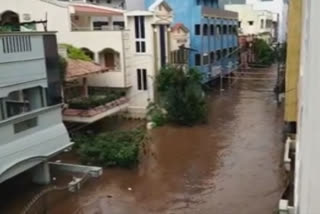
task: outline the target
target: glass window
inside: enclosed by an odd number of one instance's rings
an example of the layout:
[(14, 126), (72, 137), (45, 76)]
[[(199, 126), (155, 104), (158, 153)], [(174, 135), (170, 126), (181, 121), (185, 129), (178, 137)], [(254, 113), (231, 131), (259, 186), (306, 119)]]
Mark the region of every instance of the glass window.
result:
[(203, 35), (206, 35), (204, 36), (208, 35), (208, 26), (209, 25), (205, 24), (203, 26)]
[(145, 34), (145, 17), (143, 16), (135, 16), (134, 18), (135, 24), (135, 28), (136, 46), (136, 52), (139, 53), (145, 53), (146, 51)]
[(12, 117), (17, 115), (35, 110), (44, 107), (43, 95), (43, 91), (41, 87), (37, 87), (35, 88), (27, 89), (10, 93), (9, 96), (4, 99), (4, 101), (6, 109), (6, 117)]
[(215, 28), (213, 24), (211, 24), (210, 27), (210, 35), (214, 35), (215, 33)]
[(209, 63), (209, 55), (208, 54), (204, 54), (203, 57), (203, 65), (208, 65)]
[(148, 90), (147, 74), (147, 70), (145, 69), (137, 69), (137, 86), (138, 90)]
[(201, 35), (201, 28), (200, 24), (196, 24), (195, 27), (195, 35)]
[(37, 118), (33, 118), (31, 119), (30, 119), (14, 124), (14, 133), (17, 134), (25, 131), (32, 128), (36, 127), (38, 125), (38, 121)]
[(197, 66), (201, 66), (201, 55), (199, 54), (195, 54), (195, 65)]
[(214, 52), (210, 52), (210, 62), (212, 65), (215, 61), (215, 53)]

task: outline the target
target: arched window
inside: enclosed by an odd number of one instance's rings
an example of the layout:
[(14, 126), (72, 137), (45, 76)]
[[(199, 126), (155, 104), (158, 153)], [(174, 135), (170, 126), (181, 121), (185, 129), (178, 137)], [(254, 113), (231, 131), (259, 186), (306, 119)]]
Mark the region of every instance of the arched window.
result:
[(205, 24), (203, 26), (203, 35), (208, 35), (208, 26), (209, 25)]
[(9, 31), (20, 31), (20, 24), (19, 15), (16, 13), (12, 11), (5, 11), (5, 12), (1, 14), (0, 19), (0, 26), (4, 29), (8, 30)]

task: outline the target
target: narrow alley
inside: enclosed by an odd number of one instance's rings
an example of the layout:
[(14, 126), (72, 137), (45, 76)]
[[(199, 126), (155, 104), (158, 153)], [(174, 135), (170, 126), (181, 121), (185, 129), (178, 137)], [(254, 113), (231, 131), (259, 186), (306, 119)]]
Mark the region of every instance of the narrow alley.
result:
[[(151, 134), (151, 140), (147, 154), (138, 169), (133, 170), (115, 169), (105, 169), (103, 176), (97, 180), (93, 179), (88, 181), (79, 193), (54, 195), (54, 199), (47, 205), (49, 214), (73, 213), (98, 214), (183, 214), (210, 214), (214, 213), (225, 214), (272, 214), (276, 207), (283, 190), (283, 180), (281, 164), (282, 148), (282, 111), (276, 104), (273, 93), (274, 81), (254, 81), (248, 80), (239, 80), (231, 86), (225, 85), (225, 91), (221, 93), (217, 90), (212, 92), (210, 99), (210, 111), (209, 120), (207, 124), (190, 128), (167, 126), (153, 130)], [(0, 205), (0, 213), (8, 213), (13, 214), (23, 207), (32, 194), (27, 189), (23, 195), (18, 194), (13, 197), (0, 196), (2, 201), (8, 200)], [(253, 77), (270, 77), (274, 73), (268, 72), (264, 75), (258, 74)], [(34, 193), (36, 188), (30, 186)]]

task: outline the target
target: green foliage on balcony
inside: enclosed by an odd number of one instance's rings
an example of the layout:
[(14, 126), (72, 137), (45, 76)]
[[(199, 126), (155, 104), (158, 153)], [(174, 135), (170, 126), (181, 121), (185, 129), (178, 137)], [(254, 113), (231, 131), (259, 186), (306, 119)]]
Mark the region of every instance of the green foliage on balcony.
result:
[(105, 167), (115, 166), (126, 167), (131, 167), (136, 166), (139, 160), (140, 145), (144, 142), (146, 133), (144, 129), (136, 129), (128, 131), (118, 131), (106, 133), (101, 134), (97, 136), (89, 135), (91, 136), (81, 136), (75, 137), (76, 149), (83, 163), (97, 165)]
[(86, 54), (82, 49), (78, 48), (75, 47), (69, 44), (60, 44), (60, 47), (65, 48), (66, 48), (68, 56), (68, 58), (73, 59), (88, 61), (92, 61), (92, 59), (87, 55)]
[(92, 95), (88, 97), (81, 97), (72, 99), (68, 101), (69, 108), (73, 109), (77, 109), (88, 110), (99, 106), (104, 105), (111, 102), (116, 100), (126, 95), (124, 94), (126, 93), (119, 91), (112, 91), (105, 94), (102, 94)]

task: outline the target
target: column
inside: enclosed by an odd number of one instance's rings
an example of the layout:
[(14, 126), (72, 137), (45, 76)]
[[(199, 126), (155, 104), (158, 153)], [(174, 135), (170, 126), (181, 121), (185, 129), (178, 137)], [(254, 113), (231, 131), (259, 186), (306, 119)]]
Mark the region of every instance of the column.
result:
[(49, 166), (48, 162), (43, 162), (32, 169), (32, 181), (37, 184), (44, 185), (50, 184), (51, 179), (50, 177), (50, 173)]

